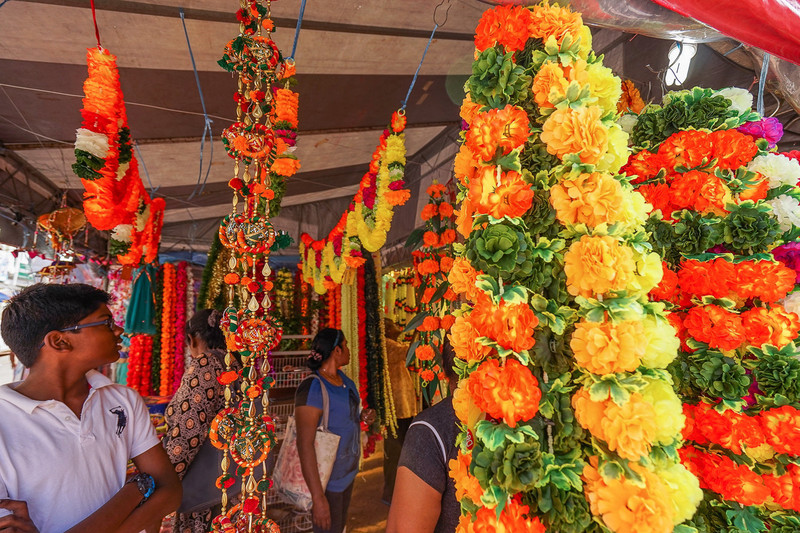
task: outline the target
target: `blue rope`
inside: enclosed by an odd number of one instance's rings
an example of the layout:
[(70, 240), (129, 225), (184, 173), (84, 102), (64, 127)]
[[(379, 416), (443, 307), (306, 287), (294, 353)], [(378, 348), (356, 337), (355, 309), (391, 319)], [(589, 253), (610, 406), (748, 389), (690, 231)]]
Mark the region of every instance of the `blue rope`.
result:
[(133, 143), (134, 148), (137, 154), (138, 160), (141, 164), (142, 168), (144, 171), (146, 178), (148, 182), (151, 194), (156, 192), (160, 187), (154, 187), (151, 180), (144, 161), (139, 148), (138, 143)]
[(761, 71), (759, 79), (757, 102), (757, 113), (763, 117), (764, 111), (763, 95), (769, 68), (770, 54), (765, 52), (763, 55)]
[(3, 0), (1, 4), (0, 2), (0, 8), (4, 6), (2, 5), (4, 5), (10, 0)]
[(298, 42), (302, 21), (307, 0), (302, 0), (298, 17), (294, 39), (291, 54), (289, 59), (294, 59)]
[[(185, 17), (183, 7), (179, 10), (189, 52), (195, 78), (200, 98), (205, 123), (203, 133), (201, 140), (199, 170), (198, 181), (195, 189), (188, 198), (190, 200), (197, 195), (202, 193), (207, 182), (213, 159), (213, 135), (211, 127), (212, 121), (209, 117), (207, 112), (198, 72), (185, 22)], [(203, 170), (204, 150), (207, 136), (209, 140), (210, 150), (209, 165), (203, 178)]]
[(402, 102), (401, 110), (406, 110), (407, 103), (415, 84), (420, 70), (423, 63), (436, 31), (440, 25), (437, 22), (434, 27), (424, 50), (422, 57), (413, 77), (409, 88), (405, 98)]

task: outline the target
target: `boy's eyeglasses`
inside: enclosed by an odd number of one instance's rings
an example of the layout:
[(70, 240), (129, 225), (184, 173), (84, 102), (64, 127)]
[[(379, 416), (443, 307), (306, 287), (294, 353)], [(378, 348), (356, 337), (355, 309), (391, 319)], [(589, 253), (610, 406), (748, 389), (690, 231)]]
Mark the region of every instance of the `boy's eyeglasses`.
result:
[[(116, 325), (113, 317), (109, 317), (109, 318), (99, 321), (84, 324), (80, 324), (57, 330), (57, 331), (62, 332), (72, 332), (77, 331), (84, 328), (92, 327), (102, 325), (106, 325), (111, 332), (113, 332)], [(41, 349), (46, 344), (43, 341), (38, 348)]]
[(58, 331), (63, 332), (77, 331), (84, 328), (97, 326), (100, 325), (105, 325), (113, 332), (116, 324), (112, 316), (101, 321), (97, 321), (89, 323), (72, 326), (58, 330)]

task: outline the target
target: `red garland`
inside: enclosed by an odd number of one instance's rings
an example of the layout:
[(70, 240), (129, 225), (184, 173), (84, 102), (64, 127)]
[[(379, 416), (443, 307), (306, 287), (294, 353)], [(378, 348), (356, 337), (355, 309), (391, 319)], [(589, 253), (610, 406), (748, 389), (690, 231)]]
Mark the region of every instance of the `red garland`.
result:
[(187, 286), (188, 279), (186, 262), (180, 262), (177, 268), (176, 276), (175, 335), (174, 370), (173, 393), (177, 390), (180, 385), (185, 369), (185, 337), (184, 333), (186, 321), (186, 308)]
[(153, 348), (153, 340), (151, 336), (142, 334), (132, 337), (129, 350), (128, 361), (127, 385), (137, 391), (140, 395), (145, 396), (152, 394), (150, 379)]
[(359, 393), (361, 397), (363, 407), (367, 408), (368, 375), (366, 347), (366, 321), (365, 284), (365, 270), (363, 266), (358, 268), (357, 273), (357, 291), (358, 325), (358, 343), (359, 349), (358, 353), (359, 359)]

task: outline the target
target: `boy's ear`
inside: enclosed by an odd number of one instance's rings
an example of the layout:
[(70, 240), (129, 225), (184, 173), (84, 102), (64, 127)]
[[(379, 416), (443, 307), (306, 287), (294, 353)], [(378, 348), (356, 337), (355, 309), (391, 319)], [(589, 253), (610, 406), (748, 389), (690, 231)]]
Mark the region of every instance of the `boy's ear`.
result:
[(46, 334), (44, 338), (44, 345), (52, 350), (61, 351), (69, 351), (72, 347), (68, 337), (63, 332), (55, 331), (51, 331)]

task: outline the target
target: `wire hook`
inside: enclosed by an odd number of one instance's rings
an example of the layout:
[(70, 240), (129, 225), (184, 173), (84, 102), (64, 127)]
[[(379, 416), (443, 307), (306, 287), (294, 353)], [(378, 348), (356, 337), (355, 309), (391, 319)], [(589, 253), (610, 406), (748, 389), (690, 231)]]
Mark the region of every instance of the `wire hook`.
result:
[[(445, 25), (447, 21), (448, 17), (449, 11), (452, 6), (451, 0), (441, 0), (434, 10), (433, 16), (433, 20), (435, 24), (439, 27), (441, 27)], [(437, 14), (439, 10), (445, 3), (447, 3), (447, 7), (444, 13), (444, 19), (440, 24), (437, 20)]]

